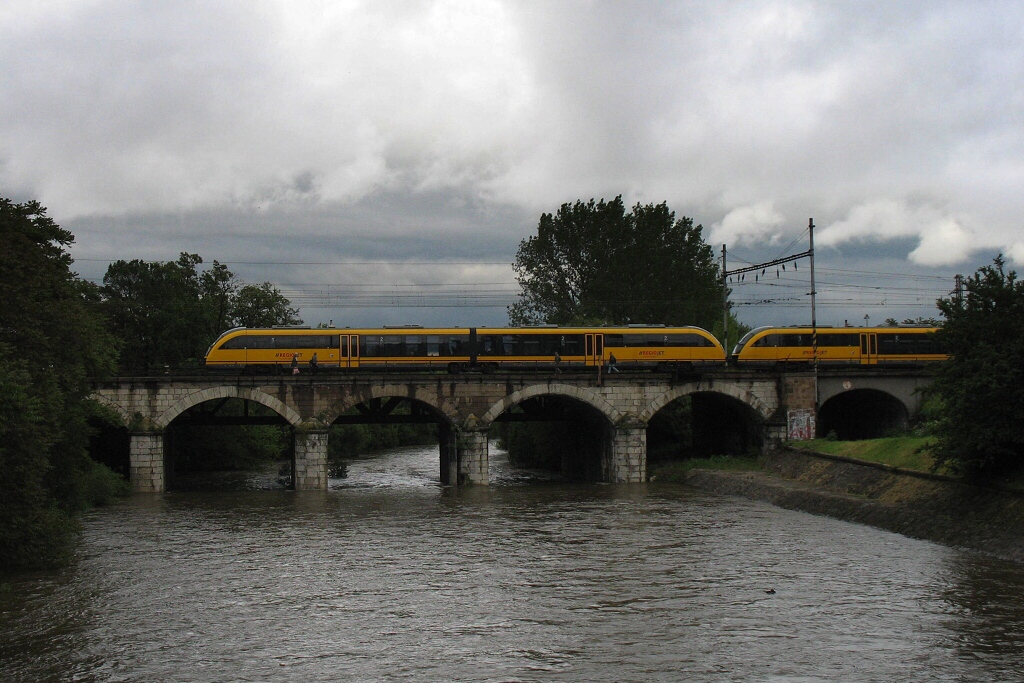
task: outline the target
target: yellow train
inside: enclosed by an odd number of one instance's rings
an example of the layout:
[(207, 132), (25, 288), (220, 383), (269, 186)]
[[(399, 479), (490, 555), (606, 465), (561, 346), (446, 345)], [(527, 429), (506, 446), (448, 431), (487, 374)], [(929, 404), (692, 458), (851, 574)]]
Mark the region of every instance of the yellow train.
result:
[(228, 370), (261, 370), (283, 369), (295, 362), (307, 368), (315, 353), (318, 369), (395, 368), (447, 369), (451, 374), (472, 369), (488, 372), (503, 368), (513, 369), (552, 368), (556, 363), (565, 369), (617, 365), (625, 367), (676, 368), (724, 364), (725, 352), (720, 342), (707, 331), (696, 327), (664, 327), (660, 326), (583, 328), (579, 327), (428, 328), (407, 326), (358, 329), (342, 328), (236, 328), (223, 333), (210, 347), (205, 357), (207, 368)]
[[(407, 326), (372, 328), (236, 328), (223, 333), (210, 347), (205, 358), (207, 368), (227, 370), (282, 370), (295, 363), (307, 368), (315, 355), (319, 369), (347, 370), (361, 368), (447, 369), (451, 373), (473, 370), (488, 372), (500, 369), (552, 369), (556, 363), (565, 369), (616, 365), (625, 368), (681, 369), (722, 365), (727, 360), (722, 344), (707, 331), (697, 327), (632, 326), (628, 327), (428, 328)], [(935, 340), (936, 327), (901, 326), (897, 327), (849, 328), (818, 327), (817, 332), (817, 357), (819, 364), (871, 365), (929, 363), (949, 358)], [(751, 367), (808, 364), (813, 362), (812, 327), (764, 327), (754, 329), (741, 339), (728, 357), (729, 363)]]
[[(935, 340), (936, 327), (920, 326), (857, 328), (845, 328), (817, 327), (817, 357), (819, 364), (856, 364), (865, 365), (927, 363), (946, 360), (948, 355)], [(767, 327), (755, 328), (739, 341), (730, 355), (730, 362), (742, 365), (778, 365), (811, 363), (815, 357), (812, 347), (813, 328), (809, 327)]]

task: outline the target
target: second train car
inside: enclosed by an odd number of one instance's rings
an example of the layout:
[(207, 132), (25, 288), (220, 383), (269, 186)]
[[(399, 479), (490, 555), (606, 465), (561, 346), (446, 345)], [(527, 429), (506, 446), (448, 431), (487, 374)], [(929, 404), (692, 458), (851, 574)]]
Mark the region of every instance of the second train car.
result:
[[(938, 328), (923, 326), (897, 326), (891, 327), (856, 328), (846, 327), (817, 327), (817, 359), (820, 364), (856, 364), (861, 365), (922, 364), (945, 360), (949, 357), (934, 337)], [(752, 366), (805, 365), (814, 362), (813, 338), (814, 330), (810, 327), (775, 327), (767, 326), (754, 329), (740, 339), (730, 355), (730, 363)]]

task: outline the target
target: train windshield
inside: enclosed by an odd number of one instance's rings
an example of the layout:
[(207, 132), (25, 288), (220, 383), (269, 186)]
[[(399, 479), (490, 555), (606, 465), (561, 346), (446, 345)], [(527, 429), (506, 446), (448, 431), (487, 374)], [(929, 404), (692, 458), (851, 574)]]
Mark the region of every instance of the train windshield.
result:
[(759, 327), (752, 330), (742, 337), (737, 343), (732, 352), (732, 355), (736, 356), (740, 354), (740, 353), (747, 343), (751, 340), (753, 336), (765, 330), (770, 329), (770, 326), (762, 326), (764, 327)]

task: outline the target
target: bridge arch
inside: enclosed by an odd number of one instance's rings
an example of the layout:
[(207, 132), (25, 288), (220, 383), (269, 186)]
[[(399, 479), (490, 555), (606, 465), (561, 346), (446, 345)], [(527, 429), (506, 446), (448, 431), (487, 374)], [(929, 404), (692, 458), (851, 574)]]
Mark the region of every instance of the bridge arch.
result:
[(485, 428), (494, 422), (500, 415), (513, 406), (531, 398), (547, 395), (560, 396), (577, 400), (590, 406), (603, 415), (613, 424), (617, 423), (624, 418), (624, 414), (616, 408), (602, 396), (588, 387), (580, 387), (564, 384), (545, 383), (528, 386), (507, 395), (492, 405), (480, 419), (480, 425)]
[(376, 399), (393, 398), (402, 398), (425, 404), (435, 411), (439, 417), (443, 417), (452, 426), (457, 426), (460, 422), (460, 416), (456, 408), (451, 402), (446, 400), (438, 403), (436, 392), (418, 391), (410, 392), (406, 385), (398, 386), (385, 385), (368, 387), (356, 395), (348, 396), (332, 405), (320, 418), (325, 425), (330, 425), (341, 416), (357, 405)]
[(241, 387), (228, 385), (208, 388), (187, 395), (174, 403), (154, 419), (154, 424), (161, 428), (165, 428), (179, 415), (194, 406), (207, 401), (225, 398), (234, 398), (252, 401), (261, 404), (279, 414), (292, 426), (297, 426), (303, 422), (301, 416), (292, 408), (275, 397), (253, 387)]
[(845, 440), (879, 438), (901, 432), (908, 428), (912, 413), (906, 402), (900, 397), (882, 389), (870, 388), (858, 388), (836, 394), (823, 401), (819, 409), (817, 429), (819, 435), (824, 436), (834, 432), (838, 438)]
[(639, 417), (640, 421), (647, 423), (654, 415), (668, 404), (681, 397), (692, 394), (705, 392), (722, 394), (736, 399), (751, 407), (762, 420), (767, 420), (776, 409), (744, 387), (730, 382), (716, 382), (712, 383), (698, 382), (689, 382), (670, 389), (653, 400), (641, 413)]

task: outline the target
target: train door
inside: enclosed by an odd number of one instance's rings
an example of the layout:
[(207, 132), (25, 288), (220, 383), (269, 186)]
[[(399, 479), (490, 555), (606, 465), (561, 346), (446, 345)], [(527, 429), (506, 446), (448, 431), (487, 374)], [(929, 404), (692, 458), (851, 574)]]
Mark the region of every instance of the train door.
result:
[(603, 364), (603, 334), (587, 334), (585, 337), (586, 365), (591, 366), (598, 366)]
[(877, 355), (877, 333), (860, 333), (861, 360), (861, 364), (877, 364), (878, 360)]
[(348, 367), (353, 368), (359, 368), (359, 335), (350, 335), (348, 338)]

